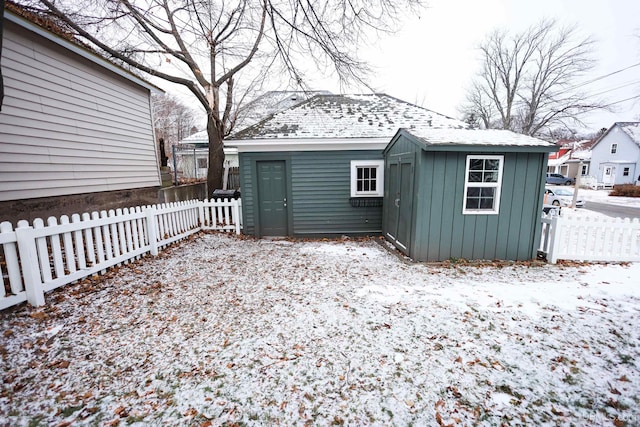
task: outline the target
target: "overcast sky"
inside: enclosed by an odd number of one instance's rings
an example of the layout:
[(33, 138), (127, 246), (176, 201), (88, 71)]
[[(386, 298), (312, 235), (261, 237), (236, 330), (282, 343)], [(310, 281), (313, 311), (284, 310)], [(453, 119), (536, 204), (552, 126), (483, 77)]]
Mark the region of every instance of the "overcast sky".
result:
[[(464, 99), (465, 88), (478, 68), (478, 54), (476, 47), (486, 34), (498, 27), (522, 30), (544, 18), (557, 18), (561, 23), (575, 24), (584, 36), (593, 35), (598, 42), (598, 66), (585, 78), (589, 80), (640, 62), (640, 0), (538, 0), (534, 1), (512, 0), (429, 0), (429, 7), (418, 16), (409, 16), (404, 21), (402, 30), (396, 35), (380, 40), (376, 47), (365, 50), (364, 56), (377, 70), (372, 83), (375, 89), (448, 115), (458, 117), (457, 107)], [(640, 66), (585, 86), (590, 93), (598, 93), (635, 81), (633, 85), (603, 94), (610, 103), (640, 94)], [(593, 130), (609, 126), (615, 121), (640, 120), (640, 99), (616, 105), (620, 110), (615, 113), (595, 113), (583, 118)], [(341, 90), (337, 85), (326, 82), (318, 82), (319, 89)]]
[[(375, 45), (362, 49), (361, 56), (376, 68), (370, 83), (375, 90), (456, 118), (461, 118), (457, 107), (464, 101), (465, 91), (478, 69), (479, 61), (477, 47), (487, 34), (497, 28), (521, 31), (545, 18), (554, 18), (564, 25), (576, 25), (582, 36), (593, 36), (598, 42), (595, 56), (599, 63), (583, 80), (591, 80), (640, 63), (640, 0), (426, 0), (430, 5), (419, 14), (405, 17), (397, 34), (380, 39)], [(640, 95), (640, 65), (599, 80), (583, 88), (591, 94), (598, 94), (608, 102), (614, 102)], [(609, 127), (616, 121), (640, 121), (640, 98), (616, 105), (617, 112), (595, 112), (581, 117), (587, 126), (580, 131), (589, 132)], [(317, 72), (318, 79), (309, 82), (312, 89), (325, 90), (340, 93), (341, 89), (336, 80), (323, 77), (321, 72)], [(183, 88), (158, 81), (159, 85), (182, 97), (195, 107), (192, 96)], [(271, 87), (270, 89), (286, 89), (286, 87)], [(349, 92), (364, 92), (353, 88)]]

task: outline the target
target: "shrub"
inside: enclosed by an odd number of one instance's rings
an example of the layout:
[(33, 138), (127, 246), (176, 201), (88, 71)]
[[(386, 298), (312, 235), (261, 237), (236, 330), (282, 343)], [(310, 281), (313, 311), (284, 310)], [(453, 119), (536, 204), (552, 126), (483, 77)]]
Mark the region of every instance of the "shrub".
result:
[(640, 197), (640, 187), (633, 184), (625, 184), (621, 185), (614, 185), (613, 189), (609, 195), (612, 196)]

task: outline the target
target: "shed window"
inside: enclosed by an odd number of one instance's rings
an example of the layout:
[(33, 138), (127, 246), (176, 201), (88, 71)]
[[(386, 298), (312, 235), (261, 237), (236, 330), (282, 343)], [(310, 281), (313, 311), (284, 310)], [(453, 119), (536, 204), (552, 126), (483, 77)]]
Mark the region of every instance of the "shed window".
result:
[(492, 155), (494, 156), (485, 156), (469, 155), (467, 158), (463, 210), (463, 214), (498, 214), (499, 210), (500, 194), (504, 156)]
[(351, 197), (383, 197), (384, 169), (384, 160), (367, 160), (363, 161), (359, 160), (351, 162)]
[(615, 154), (617, 151), (617, 145), (616, 143), (612, 143), (611, 146), (611, 154)]

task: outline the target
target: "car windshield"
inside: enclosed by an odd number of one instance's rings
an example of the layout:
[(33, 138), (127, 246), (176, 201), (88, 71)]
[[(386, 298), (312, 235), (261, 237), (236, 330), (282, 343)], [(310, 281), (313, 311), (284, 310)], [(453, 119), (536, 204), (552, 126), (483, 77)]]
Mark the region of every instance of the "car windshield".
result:
[(554, 193), (559, 196), (573, 196), (573, 191), (566, 189), (557, 189), (553, 191), (555, 192)]

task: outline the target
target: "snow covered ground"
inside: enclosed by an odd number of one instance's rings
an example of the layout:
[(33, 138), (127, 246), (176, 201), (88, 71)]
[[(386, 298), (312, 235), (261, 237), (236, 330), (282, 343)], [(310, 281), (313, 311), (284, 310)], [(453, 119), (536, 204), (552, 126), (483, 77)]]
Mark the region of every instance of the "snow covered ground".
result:
[(218, 425), (238, 423), (252, 425), (578, 425), (640, 425), (640, 264), (610, 265), (479, 264), (410, 264), (373, 241), (269, 241), (206, 233), (153, 257), (125, 266), (98, 281), (70, 285), (49, 295), (45, 308), (22, 307), (0, 314), (0, 425)]
[(613, 196), (609, 196), (610, 190), (601, 190), (583, 189), (579, 189), (579, 196), (585, 200), (586, 202), (591, 201), (600, 203), (604, 203), (632, 207), (636, 207), (640, 208), (640, 198), (628, 197)]

